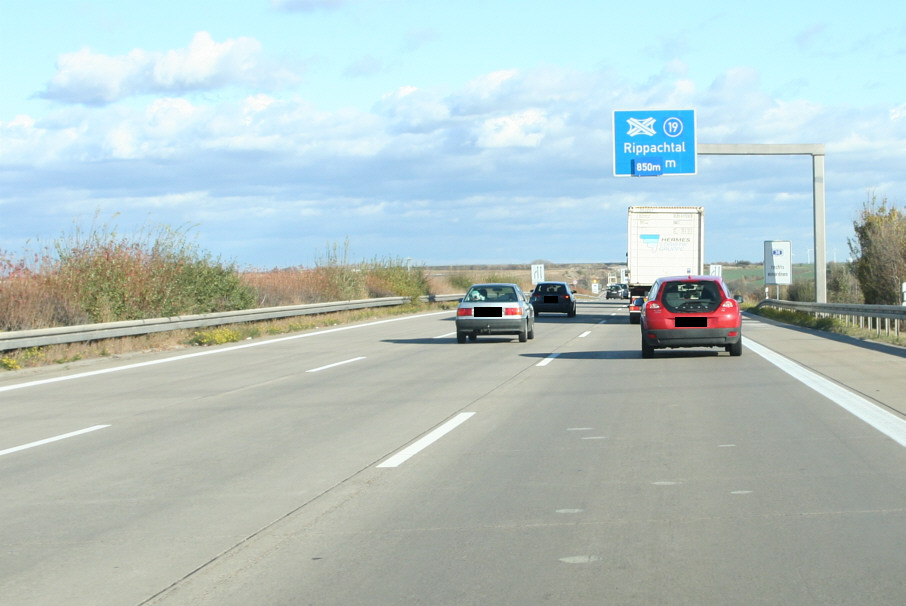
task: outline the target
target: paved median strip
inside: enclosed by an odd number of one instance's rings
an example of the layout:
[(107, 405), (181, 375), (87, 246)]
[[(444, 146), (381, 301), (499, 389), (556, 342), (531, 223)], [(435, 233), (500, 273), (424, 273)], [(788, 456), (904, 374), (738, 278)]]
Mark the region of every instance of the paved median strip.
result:
[(395, 322), (445, 314), (449, 314), (449, 310), (374, 321), (362, 324), (356, 324), (286, 336), (252, 341), (236, 345), (217, 347), (170, 357), (103, 369), (8, 385), (0, 386), (0, 392), (22, 389), (59, 382), (79, 379), (162, 364), (173, 363), (204, 356), (223, 354), (245, 349), (272, 345), (300, 339), (310, 338), (345, 331), (358, 329)]
[(413, 456), (417, 454), (463, 423), (474, 415), (474, 412), (464, 412), (459, 414), (409, 446), (393, 455), (377, 466), (380, 468), (393, 468), (397, 467)]

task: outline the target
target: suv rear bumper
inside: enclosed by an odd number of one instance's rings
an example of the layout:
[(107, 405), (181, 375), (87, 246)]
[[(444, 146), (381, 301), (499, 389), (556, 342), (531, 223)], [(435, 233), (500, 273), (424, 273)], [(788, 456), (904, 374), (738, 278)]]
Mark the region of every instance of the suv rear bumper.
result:
[(690, 328), (651, 330), (642, 330), (642, 340), (651, 347), (666, 348), (676, 347), (721, 346), (736, 344), (741, 338), (741, 327), (733, 327), (729, 328)]

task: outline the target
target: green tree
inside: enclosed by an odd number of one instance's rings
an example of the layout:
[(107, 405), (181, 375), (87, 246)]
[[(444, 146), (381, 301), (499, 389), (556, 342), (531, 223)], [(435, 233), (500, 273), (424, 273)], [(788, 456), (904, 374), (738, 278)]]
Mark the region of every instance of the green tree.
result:
[(829, 267), (827, 281), (827, 287), (828, 301), (834, 303), (859, 304), (865, 302), (857, 279), (854, 273), (854, 268), (852, 263), (830, 263)]
[(901, 303), (901, 283), (906, 280), (906, 216), (893, 205), (889, 205), (886, 197), (879, 201), (875, 195), (871, 195), (865, 202), (858, 218), (854, 223), (855, 237), (849, 239), (848, 244), (853, 257), (854, 273), (867, 304), (897, 305)]

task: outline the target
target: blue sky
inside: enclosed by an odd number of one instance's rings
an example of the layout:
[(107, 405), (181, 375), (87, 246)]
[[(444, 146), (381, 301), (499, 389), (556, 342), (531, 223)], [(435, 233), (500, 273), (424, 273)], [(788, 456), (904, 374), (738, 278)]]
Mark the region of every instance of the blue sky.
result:
[(189, 226), (203, 249), (245, 267), (311, 266), (324, 256), (329, 245), (349, 241), (352, 259), (407, 258), (426, 264), (621, 261), (626, 252), (626, 208), (631, 205), (700, 205), (706, 207), (706, 262), (761, 260), (764, 240), (791, 240), (795, 261), (805, 261), (812, 244), (811, 158), (699, 156), (697, 175), (643, 178), (613, 177), (613, 110), (695, 109), (699, 143), (825, 143), (828, 259), (846, 260), (853, 221), (869, 194), (902, 205), (906, 190), (906, 9), (845, 2), (663, 2), (537, 1), (267, 0), (171, 2), (3, 0), (0, 58), (0, 249), (16, 253), (37, 248), (98, 218), (125, 233), (149, 225)]

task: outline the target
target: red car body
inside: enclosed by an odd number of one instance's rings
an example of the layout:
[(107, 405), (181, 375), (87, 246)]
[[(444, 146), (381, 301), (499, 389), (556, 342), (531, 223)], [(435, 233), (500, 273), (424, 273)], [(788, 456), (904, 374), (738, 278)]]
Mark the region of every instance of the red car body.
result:
[(741, 311), (738, 304), (721, 278), (716, 276), (677, 276), (660, 278), (654, 283), (641, 313), (642, 357), (651, 358), (655, 349), (685, 347), (722, 347), (733, 356), (740, 356), (742, 350)]

